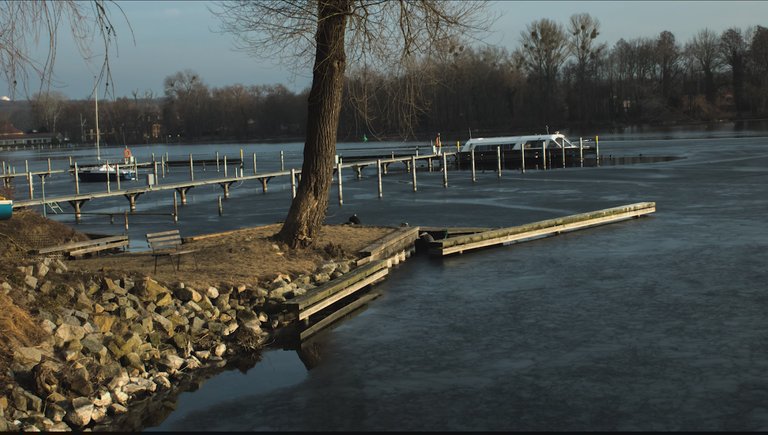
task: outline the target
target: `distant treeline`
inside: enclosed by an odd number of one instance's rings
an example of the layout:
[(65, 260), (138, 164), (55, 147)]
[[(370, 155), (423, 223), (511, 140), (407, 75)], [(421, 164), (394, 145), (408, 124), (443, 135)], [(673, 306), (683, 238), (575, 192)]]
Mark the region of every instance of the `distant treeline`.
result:
[[(599, 42), (599, 23), (587, 14), (577, 14), (564, 26), (547, 19), (532, 22), (520, 36), (520, 46), (512, 51), (496, 47), (472, 48), (456, 44), (447, 56), (417, 62), (399, 77), (363, 68), (349, 71), (339, 129), (339, 140), (382, 139), (430, 139), (438, 132), (453, 133), (463, 136), (494, 133), (543, 132), (546, 128), (587, 135), (598, 129), (631, 125), (691, 123), (730, 119), (763, 119), (768, 113), (768, 28), (758, 26), (745, 29), (731, 28), (718, 35), (706, 28), (681, 45), (669, 30), (655, 37), (620, 40), (611, 47)], [(187, 70), (165, 77), (163, 97), (145, 93), (100, 102), (99, 128), (106, 143), (127, 143), (270, 140), (285, 138), (303, 138), (306, 121), (308, 90), (296, 93), (281, 85), (209, 87), (194, 71)], [(28, 120), (13, 110), (0, 114), (21, 128), (59, 132), (73, 142), (93, 142), (95, 126), (94, 101), (68, 100), (54, 92), (32, 98)]]

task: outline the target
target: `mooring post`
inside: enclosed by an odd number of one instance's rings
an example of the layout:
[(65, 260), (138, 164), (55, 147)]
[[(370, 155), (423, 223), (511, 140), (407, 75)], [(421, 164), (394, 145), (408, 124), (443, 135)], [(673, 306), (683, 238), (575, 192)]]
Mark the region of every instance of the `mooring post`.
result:
[(338, 190), (338, 201), (340, 206), (343, 205), (342, 181), (342, 171), (341, 173), (342, 165), (342, 160), (340, 157), (337, 164), (337, 168)]
[(189, 153), (189, 178), (191, 181), (195, 181), (195, 163), (193, 159), (192, 161), (192, 153)]
[(475, 152), (474, 148), (470, 150), (471, 169), (472, 181), (472, 182), (476, 182), (476, 173), (475, 156)]
[(220, 194), (218, 197), (218, 212), (219, 216), (222, 216), (223, 214), (223, 210), (222, 197)]
[(443, 184), (446, 189), (448, 186), (448, 176), (447, 157), (447, 153), (443, 153), (442, 155), (443, 177)]
[(598, 136), (595, 136), (595, 152), (597, 165), (598, 167), (600, 163), (599, 154), (599, 145)]
[(285, 170), (284, 157), (284, 152), (282, 149), (280, 152), (281, 172)]
[(378, 188), (378, 198), (382, 198), (383, 196), (382, 176), (381, 159), (377, 159), (377, 168)]
[(525, 143), (521, 143), (521, 168), (521, 173), (525, 173)]
[(110, 162), (106, 161), (106, 186), (108, 194), (110, 191), (111, 193), (110, 174), (109, 167), (109, 163)]
[(173, 209), (174, 221), (177, 222), (178, 220), (178, 203), (177, 192), (178, 191), (174, 190), (173, 195)]
[(291, 168), (290, 172), (291, 182), (292, 198), (296, 198), (296, 172), (295, 168)]
[(545, 171), (547, 169), (546, 152), (546, 147), (545, 143), (542, 143), (542, 167)]
[(253, 163), (253, 174), (256, 175), (257, 173), (257, 163), (256, 154), (254, 151), (253, 155), (253, 159), (252, 157)]
[(244, 152), (242, 148), (240, 150), (240, 169), (242, 170), (244, 166)]
[(565, 143), (563, 140), (562, 153), (562, 165), (564, 169), (566, 166), (566, 156)]
[(50, 173), (52, 169), (51, 164), (51, 158), (49, 158), (47, 159), (48, 173)]
[(411, 156), (412, 176), (413, 191), (416, 192), (417, 190), (417, 182), (416, 165), (415, 156)]
[(225, 154), (223, 158), (224, 178), (228, 176), (227, 161), (227, 157)]
[(154, 159), (154, 156), (153, 159), (153, 177), (152, 184), (154, 185), (158, 184), (158, 180), (159, 181), (157, 177), (158, 173), (157, 168), (157, 163)]
[(581, 136), (579, 139), (579, 157), (580, 167), (583, 167), (583, 139)]
[(25, 172), (30, 172), (29, 167), (29, 165), (28, 160), (25, 160)]
[(41, 190), (42, 200), (43, 216), (46, 217), (47, 215), (46, 205), (45, 200), (45, 175), (41, 173)]
[(432, 157), (428, 157), (428, 170), (429, 172), (433, 172), (433, 161)]
[(118, 162), (114, 165), (116, 166), (115, 170), (116, 174), (117, 188), (117, 190), (121, 190), (121, 184), (119, 168), (120, 169)]
[(500, 146), (496, 146), (497, 162), (497, 178), (501, 178), (502, 174), (501, 155), (501, 150)]
[(75, 192), (78, 196), (80, 194), (79, 179), (79, 174), (77, 162), (75, 162), (74, 165), (75, 185)]
[(128, 216), (128, 210), (124, 211), (124, 222), (126, 232), (129, 229)]
[(220, 172), (219, 156), (219, 152), (217, 150), (215, 155), (216, 163), (217, 172)]
[(71, 168), (73, 162), (71, 154), (70, 156), (68, 156), (69, 160), (69, 164)]

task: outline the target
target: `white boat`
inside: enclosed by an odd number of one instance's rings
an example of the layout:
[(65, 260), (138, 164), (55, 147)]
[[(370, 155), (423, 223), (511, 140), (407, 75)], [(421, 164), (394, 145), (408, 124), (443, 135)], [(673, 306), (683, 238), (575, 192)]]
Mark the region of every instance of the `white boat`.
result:
[(498, 146), (503, 151), (519, 151), (524, 147), (525, 151), (529, 149), (534, 150), (561, 149), (577, 149), (580, 147), (570, 142), (562, 133), (556, 132), (552, 134), (513, 136), (482, 138), (471, 138), (464, 143), (460, 150), (462, 152), (469, 152), (473, 150), (477, 152), (487, 152), (489, 151), (496, 152)]
[(79, 181), (86, 182), (106, 182), (108, 176), (110, 181), (117, 181), (118, 173), (121, 180), (127, 181), (136, 179), (136, 175), (134, 170), (127, 168), (126, 169), (120, 168), (118, 169), (116, 165), (106, 164), (95, 166), (89, 166), (78, 168), (78, 175)]

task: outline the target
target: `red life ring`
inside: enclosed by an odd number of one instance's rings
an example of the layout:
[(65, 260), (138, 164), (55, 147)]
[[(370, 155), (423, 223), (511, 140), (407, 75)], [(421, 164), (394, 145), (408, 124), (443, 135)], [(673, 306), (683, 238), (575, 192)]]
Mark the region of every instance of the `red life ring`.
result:
[(129, 159), (131, 156), (131, 151), (127, 148), (125, 148), (124, 153), (124, 157), (125, 159)]

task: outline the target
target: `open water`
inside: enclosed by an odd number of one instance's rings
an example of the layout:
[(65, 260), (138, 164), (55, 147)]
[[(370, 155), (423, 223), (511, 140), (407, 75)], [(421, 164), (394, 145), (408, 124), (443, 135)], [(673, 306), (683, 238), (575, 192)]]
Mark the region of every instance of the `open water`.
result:
[[(375, 288), (381, 295), (361, 311), (319, 334), (302, 350), (269, 349), (252, 368), (225, 371), (178, 398), (173, 411), (144, 429), (151, 431), (386, 431), (527, 430), (558, 431), (745, 431), (768, 430), (768, 135), (760, 131), (644, 132), (600, 137), (601, 155), (681, 157), (675, 160), (599, 167), (517, 171), (479, 173), (474, 184), (468, 171), (449, 171), (449, 187), (444, 189), (440, 172), (418, 171), (418, 191), (413, 193), (409, 174), (392, 168), (384, 178), (384, 198), (377, 198), (376, 172), (369, 168), (361, 181), (345, 173), (342, 207), (338, 205), (335, 185), (331, 192), (328, 223), (342, 223), (355, 212), (364, 224), (503, 227), (644, 201), (656, 201), (657, 212), (645, 217), (534, 241), (435, 259), (417, 254), (398, 266)], [(218, 186), (191, 189), (189, 204), (181, 208), (178, 226), (184, 236), (276, 222), (283, 219), (290, 201), (290, 186), (273, 181), (265, 194), (258, 182), (235, 187), (221, 217), (217, 212)], [(299, 167), (301, 144), (249, 145), (245, 151), (247, 172), (254, 151), (267, 170), (279, 168), (279, 150), (286, 150), (286, 167)], [(242, 145), (176, 146), (134, 148), (134, 155), (169, 152), (183, 158), (191, 152), (211, 155), (216, 150), (234, 157)], [(175, 226), (169, 217), (137, 216), (131, 220), (132, 249), (143, 249), (143, 233)], [(34, 159), (40, 165), (49, 156), (67, 156), (72, 150), (0, 152), (0, 160)], [(111, 225), (104, 216), (87, 216), (78, 229), (101, 233), (122, 233), (122, 220)], [(170, 211), (171, 197), (150, 193), (139, 198), (139, 211)], [(125, 210), (127, 200), (94, 200), (84, 210)], [(45, 189), (73, 189), (71, 179), (53, 177)], [(19, 198), (26, 198), (25, 184), (19, 181)], [(73, 222), (72, 215), (58, 215), (53, 218)], [(183, 168), (174, 168), (173, 176), (182, 177)]]

